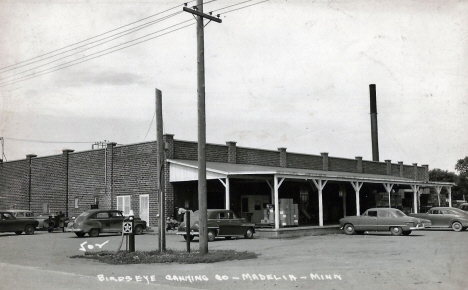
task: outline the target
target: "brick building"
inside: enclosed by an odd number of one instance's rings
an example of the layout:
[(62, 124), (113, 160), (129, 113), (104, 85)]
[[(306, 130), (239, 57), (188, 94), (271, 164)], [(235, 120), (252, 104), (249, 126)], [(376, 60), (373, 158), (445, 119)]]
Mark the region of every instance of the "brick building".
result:
[[(280, 228), (279, 208), (282, 200), (288, 200), (297, 206), (298, 225), (318, 225), (335, 224), (342, 216), (359, 214), (368, 208), (378, 206), (398, 207), (407, 212), (417, 212), (423, 206), (430, 206), (446, 196), (450, 205), (451, 188), (454, 184), (429, 181), (429, 169), (427, 165), (392, 163), (389, 159), (384, 162), (366, 161), (359, 157), (351, 159), (333, 157), (324, 152), (318, 155), (291, 153), (285, 148), (268, 150), (240, 147), (234, 141), (224, 144), (206, 144), (207, 173), (207, 192), (208, 208), (229, 208), (260, 223), (267, 205), (273, 204), (275, 211), (275, 227)], [(63, 154), (44, 157), (29, 155), (23, 160), (0, 163), (0, 207), (30, 209), (37, 213), (62, 211), (69, 216), (76, 216), (93, 206), (101, 208), (119, 208), (127, 212), (131, 209), (153, 226), (157, 226), (158, 196), (157, 147), (155, 141), (119, 146), (115, 143), (108, 143), (106, 148), (77, 152), (63, 149)], [(166, 215), (174, 215), (177, 207), (182, 207), (196, 210), (198, 206), (197, 179), (197, 142), (175, 140), (172, 135), (166, 134), (163, 139), (165, 143), (164, 184), (166, 192)]]

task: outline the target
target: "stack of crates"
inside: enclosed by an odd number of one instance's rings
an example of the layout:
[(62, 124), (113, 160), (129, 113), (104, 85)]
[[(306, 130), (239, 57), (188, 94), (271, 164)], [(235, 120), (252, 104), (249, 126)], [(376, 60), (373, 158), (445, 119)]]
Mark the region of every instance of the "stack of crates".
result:
[(280, 227), (295, 226), (299, 225), (298, 224), (299, 217), (298, 204), (293, 204), (293, 199), (280, 199), (279, 202), (279, 211)]

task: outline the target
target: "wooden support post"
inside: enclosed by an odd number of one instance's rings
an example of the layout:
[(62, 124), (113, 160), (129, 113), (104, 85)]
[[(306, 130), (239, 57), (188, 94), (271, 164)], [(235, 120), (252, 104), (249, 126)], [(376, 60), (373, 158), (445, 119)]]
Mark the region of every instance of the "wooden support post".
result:
[(275, 229), (278, 230), (279, 228), (279, 197), (278, 199), (279, 191), (278, 193), (279, 187), (278, 178), (276, 174), (274, 177), (274, 202), (275, 220)]
[(351, 181), (351, 185), (352, 185), (355, 191), (356, 197), (356, 215), (359, 216), (360, 216), (360, 201), (359, 194), (360, 190), (362, 187), (363, 183), (361, 182), (355, 182)]
[(448, 186), (446, 188), (448, 192), (449, 203), (449, 207), (452, 207), (452, 199), (451, 195), (452, 191), (451, 193), (451, 188), (452, 187)]
[(441, 206), (440, 201), (440, 194), (443, 187), (441, 186), (436, 186), (435, 189), (437, 194), (438, 200), (438, 204), (439, 208)]
[(318, 190), (319, 204), (319, 226), (323, 226), (323, 199), (322, 197), (323, 189), (325, 186), (327, 182), (327, 180), (317, 179), (312, 179), (313, 182)]
[(418, 199), (419, 185), (411, 185), (411, 187), (413, 191), (413, 207), (414, 213), (418, 213)]
[(165, 221), (165, 198), (164, 181), (165, 183), (164, 174), (164, 152), (163, 129), (162, 102), (162, 92), (156, 88), (156, 120), (157, 142), (158, 155), (157, 156), (157, 170), (159, 193), (159, 221), (158, 225), (159, 241), (159, 252), (166, 252)]
[(394, 185), (395, 184), (387, 183), (383, 183), (383, 184), (388, 195), (389, 201), (389, 203), (388, 207), (391, 208), (391, 191)]
[(217, 179), (224, 185), (225, 189), (225, 209), (230, 209), (230, 198), (229, 183), (229, 179), (230, 178), (226, 177), (226, 182), (225, 182), (221, 179)]

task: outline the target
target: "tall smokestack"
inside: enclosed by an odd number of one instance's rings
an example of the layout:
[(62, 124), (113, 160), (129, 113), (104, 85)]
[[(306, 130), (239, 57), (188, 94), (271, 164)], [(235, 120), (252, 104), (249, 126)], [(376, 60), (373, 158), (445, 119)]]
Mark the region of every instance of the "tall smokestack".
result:
[(379, 155), (378, 136), (377, 115), (376, 93), (376, 86), (375, 84), (371, 84), (369, 85), (370, 93), (370, 104), (371, 126), (372, 148), (372, 153), (373, 161), (379, 161)]

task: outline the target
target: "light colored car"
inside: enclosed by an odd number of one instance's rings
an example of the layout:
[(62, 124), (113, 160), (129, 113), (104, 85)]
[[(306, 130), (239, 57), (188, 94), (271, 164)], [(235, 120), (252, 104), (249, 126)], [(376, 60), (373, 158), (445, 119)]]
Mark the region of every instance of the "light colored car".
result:
[[(255, 224), (247, 221), (243, 218), (239, 218), (233, 211), (224, 209), (207, 209), (207, 219), (208, 241), (214, 241), (216, 237), (223, 237), (228, 240), (232, 237), (242, 236), (247, 239), (252, 239), (255, 232)], [(190, 236), (187, 237), (185, 221), (179, 225), (177, 234), (183, 236), (185, 240), (188, 238), (192, 240), (195, 236), (199, 236), (199, 211), (194, 211), (190, 218)]]
[(428, 219), (432, 222), (430, 227), (435, 228), (451, 228), (457, 232), (465, 230), (468, 228), (468, 213), (460, 209), (451, 207), (435, 207), (430, 209), (427, 213), (411, 214), (409, 215), (413, 217)]
[(464, 210), (462, 211), (468, 212), (468, 203), (462, 203), (459, 207), (459, 209)]
[(356, 234), (363, 234), (367, 231), (390, 231), (392, 235), (409, 235), (414, 230), (423, 229), (427, 223), (428, 226), (430, 221), (425, 221), (419, 218), (409, 217), (400, 210), (392, 208), (371, 208), (366, 211), (360, 216), (351, 216), (340, 219), (340, 224), (345, 233), (349, 235)]
[[(74, 232), (76, 236), (81, 237), (85, 236), (86, 233), (91, 237), (97, 237), (101, 233), (118, 233), (122, 232), (123, 224), (125, 217), (121, 211), (117, 210), (95, 209), (97, 210), (88, 210), (79, 215), (74, 222), (69, 222), (66, 231)], [(139, 218), (134, 218), (134, 226), (133, 233), (138, 234), (142, 234), (143, 230), (147, 228), (146, 221), (142, 220)]]
[(18, 219), (27, 218), (33, 218), (35, 213), (29, 210), (25, 210), (11, 209), (12, 210), (8, 210), (8, 212), (12, 213), (14, 217)]

